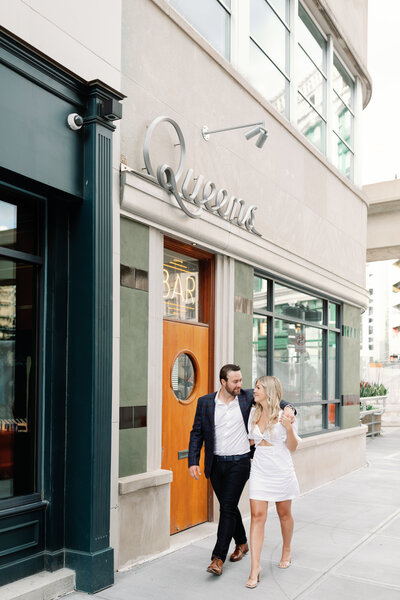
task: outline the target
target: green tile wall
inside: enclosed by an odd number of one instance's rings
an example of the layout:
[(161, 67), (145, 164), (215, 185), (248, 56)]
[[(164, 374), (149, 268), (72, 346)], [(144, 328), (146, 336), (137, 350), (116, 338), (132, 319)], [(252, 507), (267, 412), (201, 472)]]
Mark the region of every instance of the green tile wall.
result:
[[(240, 365), (242, 371), (244, 388), (252, 388), (254, 383), (251, 379), (252, 369), (252, 328), (253, 316), (238, 312), (234, 313), (234, 362)], [(250, 266), (237, 261), (235, 263), (235, 296), (239, 296), (253, 300), (253, 285), (254, 269)]]
[(147, 468), (146, 469), (147, 454), (146, 450), (147, 438), (147, 428), (139, 428), (120, 430), (119, 443), (119, 476), (123, 477), (135, 474), (146, 472)]
[[(147, 405), (148, 384), (148, 291), (120, 287), (120, 406), (140, 406)], [(120, 230), (121, 240), (121, 264), (147, 271), (149, 267), (149, 232), (148, 227), (122, 217)], [(146, 445), (147, 427), (120, 430), (119, 476), (125, 476), (140, 473), (146, 471)]]
[[(360, 309), (344, 304), (343, 307), (343, 317), (342, 354), (342, 395), (359, 395), (360, 371)], [(359, 417), (359, 405), (351, 405), (342, 407), (342, 428), (348, 428), (358, 426), (360, 422)]]

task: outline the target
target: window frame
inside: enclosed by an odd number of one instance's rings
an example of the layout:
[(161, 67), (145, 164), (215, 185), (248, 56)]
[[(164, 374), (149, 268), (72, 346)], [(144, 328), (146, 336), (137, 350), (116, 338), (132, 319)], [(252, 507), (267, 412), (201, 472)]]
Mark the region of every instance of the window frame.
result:
[(12, 512), (24, 505), (36, 503), (42, 501), (43, 483), (43, 464), (42, 460), (43, 440), (43, 433), (44, 363), (45, 315), (46, 255), (46, 238), (45, 234), (47, 225), (47, 198), (15, 185), (0, 180), (0, 194), (4, 193), (5, 198), (15, 194), (28, 201), (33, 201), (37, 203), (38, 219), (36, 233), (38, 237), (38, 254), (33, 254), (0, 246), (0, 257), (37, 266), (37, 284), (36, 297), (37, 303), (36, 326), (36, 391), (36, 456), (35, 491), (29, 494), (4, 498), (0, 498), (0, 511), (8, 510)]
[[(322, 333), (322, 399), (317, 401), (302, 401), (295, 403), (295, 407), (306, 406), (322, 406), (322, 429), (311, 432), (301, 433), (302, 437), (309, 437), (341, 429), (341, 382), (342, 330), (342, 303), (335, 298), (321, 294), (310, 288), (296, 285), (289, 281), (255, 270), (253, 282), (257, 277), (267, 281), (267, 309), (253, 309), (253, 317), (264, 317), (267, 322), (267, 344), (266, 369), (265, 374), (274, 375), (275, 323), (277, 319), (283, 322), (298, 324), (319, 329)], [(314, 298), (323, 300), (323, 318), (321, 324), (303, 319), (294, 318), (277, 312), (274, 307), (275, 284), (279, 284), (301, 293), (311, 294)], [(336, 339), (335, 391), (337, 396), (333, 399), (329, 399), (329, 332), (334, 332)], [(329, 325), (329, 302), (337, 306), (336, 315), (336, 326)], [(335, 423), (334, 427), (329, 427), (329, 408), (331, 404), (335, 404)], [(252, 361), (252, 371), (254, 366)]]

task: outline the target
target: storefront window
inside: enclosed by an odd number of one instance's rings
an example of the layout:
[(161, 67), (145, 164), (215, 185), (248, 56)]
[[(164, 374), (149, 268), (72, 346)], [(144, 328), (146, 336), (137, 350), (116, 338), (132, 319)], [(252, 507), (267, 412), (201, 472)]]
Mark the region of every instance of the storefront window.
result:
[(195, 322), (199, 322), (199, 286), (200, 282), (199, 273), (199, 260), (165, 249), (164, 253), (163, 276), (163, 316), (165, 318)]
[(27, 205), (26, 210), (22, 202), (17, 204), (0, 201), (0, 407), (0, 499), (8, 498), (30, 494), (36, 491), (37, 425), (37, 337), (39, 265), (7, 257), (2, 254), (2, 247), (28, 250), (35, 247), (37, 243), (35, 232), (36, 222), (33, 217), (36, 213), (34, 205)]
[(274, 373), (280, 380), (285, 391), (285, 400), (295, 403), (304, 402), (320, 402), (322, 398), (322, 367), (323, 363), (322, 354), (322, 330), (298, 324), (285, 322), (275, 319)]
[[(340, 305), (269, 279), (256, 274), (254, 278), (253, 353), (253, 384), (257, 377), (267, 374), (273, 374), (281, 380), (285, 400), (296, 406), (300, 434), (307, 435), (338, 427), (340, 420), (338, 362), (338, 347), (340, 339), (339, 318)], [(273, 355), (268, 360), (269, 348)], [(274, 306), (268, 307), (269, 298)]]
[(255, 315), (253, 318), (253, 345), (252, 360), (253, 370), (252, 375), (253, 381), (255, 381), (266, 373), (267, 347), (267, 318)]
[(323, 320), (323, 300), (312, 296), (306, 293), (275, 283), (274, 288), (274, 309), (277, 314), (284, 315), (291, 318), (315, 323), (322, 324)]

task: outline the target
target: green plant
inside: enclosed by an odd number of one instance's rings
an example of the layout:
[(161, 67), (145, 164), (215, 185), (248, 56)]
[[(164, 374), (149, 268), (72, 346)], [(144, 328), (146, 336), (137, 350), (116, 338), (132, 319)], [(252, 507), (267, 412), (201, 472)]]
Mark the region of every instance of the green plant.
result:
[(378, 396), (384, 396), (388, 394), (388, 389), (382, 384), (376, 383), (372, 383), (361, 381), (360, 384), (360, 397), (362, 398)]

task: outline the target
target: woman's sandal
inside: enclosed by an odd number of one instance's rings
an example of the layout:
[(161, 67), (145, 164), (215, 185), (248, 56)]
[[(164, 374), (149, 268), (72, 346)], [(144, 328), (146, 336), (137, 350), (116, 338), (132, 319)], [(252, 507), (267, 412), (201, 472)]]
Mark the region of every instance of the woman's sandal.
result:
[(253, 579), (249, 577), (249, 578), (246, 584), (245, 585), (246, 588), (252, 589), (256, 588), (260, 580), (261, 574), (261, 567), (257, 575), (257, 579)]
[(289, 560), (282, 560), (279, 563), (278, 568), (285, 569), (289, 568), (289, 567), (291, 564), (291, 558), (289, 558)]

